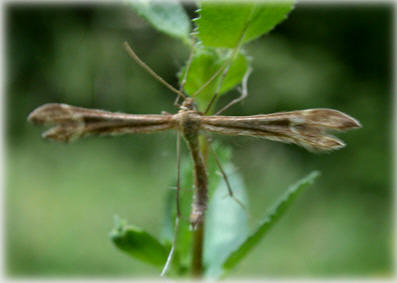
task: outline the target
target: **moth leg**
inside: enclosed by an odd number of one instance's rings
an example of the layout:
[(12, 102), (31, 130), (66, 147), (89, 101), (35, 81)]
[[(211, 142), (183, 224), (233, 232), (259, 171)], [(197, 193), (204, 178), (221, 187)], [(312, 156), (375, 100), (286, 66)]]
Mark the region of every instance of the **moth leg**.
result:
[(229, 196), (234, 200), (245, 210), (248, 215), (250, 215), (248, 209), (243, 203), (242, 201), (237, 198), (234, 194), (227, 176), (214, 150), (212, 148), (210, 143), (210, 139), (207, 138), (209, 146), (209, 148), (214, 157), (214, 158), (219, 169), (225, 182), (228, 192)]
[(167, 258), (167, 260), (165, 264), (161, 273), (162, 278), (166, 273), (169, 268), (170, 264), (171, 264), (175, 249), (178, 232), (180, 217), (181, 219), (180, 200), (180, 134), (181, 133), (177, 132), (177, 143), (176, 147), (177, 155), (177, 171), (176, 192), (176, 216), (175, 221), (174, 234), (171, 249)]
[(180, 203), (180, 178), (181, 172), (180, 167), (181, 162), (180, 149), (180, 134), (178, 131), (177, 136), (177, 173), (176, 192), (176, 200), (177, 216), (178, 220), (181, 216)]
[[(223, 70), (222, 74), (221, 75), (220, 80), (217, 86), (217, 88), (215, 92), (207, 106), (204, 112), (204, 115), (208, 113), (219, 94), (221, 87), (228, 72), (242, 44), (244, 36), (246, 33), (248, 26), (247, 24), (241, 33), (239, 40), (237, 44), (232, 51), (230, 56), (223, 66), (215, 73), (215, 77), (211, 77), (211, 79), (201, 87), (204, 87), (208, 83), (214, 79), (216, 78), (217, 74)], [(193, 96), (194, 96), (203, 88), (201, 88), (192, 95)]]
[[(219, 94), (221, 87), (228, 72), (230, 68), (231, 64), (231, 61), (225, 68), (221, 76), (221, 78), (218, 84), (216, 92), (215, 92), (207, 106), (204, 112), (204, 115), (208, 113)], [(222, 65), (221, 69), (223, 67)]]
[(233, 100), (230, 102), (217, 112), (213, 115), (218, 115), (220, 114), (229, 108), (233, 105), (241, 101), (247, 97), (248, 93), (247, 82), (250, 75), (252, 71), (252, 68), (250, 67), (249, 66), (243, 78), (241, 89), (239, 87), (238, 90), (240, 91), (241, 95), (237, 98)]
[[(194, 49), (196, 41), (196, 34), (193, 34), (192, 39), (192, 44), (189, 55), (188, 60), (186, 65), (186, 69), (179, 89), (180, 92), (183, 92), (184, 87), (186, 83), (187, 77), (192, 61), (194, 54)], [(179, 102), (179, 96), (177, 96), (174, 102), (174, 105), (178, 107), (180, 107)]]
[(129, 56), (139, 65), (144, 69), (151, 75), (165, 86), (170, 90), (180, 96), (184, 99), (187, 97), (181, 92), (168, 83), (145, 63), (141, 60), (133, 50), (129, 44), (125, 40), (124, 45), (124, 46)]

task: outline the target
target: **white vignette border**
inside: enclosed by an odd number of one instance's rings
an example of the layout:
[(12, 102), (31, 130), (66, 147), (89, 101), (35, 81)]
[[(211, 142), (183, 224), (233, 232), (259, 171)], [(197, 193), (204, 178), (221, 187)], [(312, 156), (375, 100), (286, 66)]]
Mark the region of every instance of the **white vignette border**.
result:
[[(6, 63), (6, 51), (5, 36), (7, 28), (6, 23), (6, 5), (11, 3), (15, 4), (24, 5), (59, 4), (75, 5), (84, 4), (112, 4), (123, 3), (123, 1), (99, 0), (72, 0), (68, 1), (54, 0), (40, 0), (36, 1), (20, 0), (6, 0), (0, 2), (0, 89), (0, 131), (1, 135), (0, 142), (0, 200), (2, 215), (0, 219), (0, 280), (3, 282), (39, 282), (43, 281), (50, 282), (122, 282), (155, 282), (184, 282), (181, 280), (156, 278), (103, 279), (99, 278), (70, 279), (54, 278), (50, 279), (38, 278), (30, 279), (26, 278), (22, 279), (15, 279), (6, 277), (5, 272), (5, 255), (4, 251), (5, 243), (4, 238), (5, 209), (4, 205), (5, 187), (5, 161), (7, 158), (5, 147), (5, 121), (6, 87), (7, 75), (5, 71)], [(394, 3), (392, 36), (393, 38), (393, 67), (392, 71), (393, 81), (393, 101), (392, 105), (393, 133), (392, 137), (393, 153), (393, 159), (392, 168), (394, 200), (393, 209), (394, 215), (393, 219), (394, 229), (393, 257), (394, 261), (394, 276), (388, 279), (380, 278), (340, 278), (336, 279), (306, 278), (264, 279), (257, 279), (221, 280), (224, 282), (324, 282), (330, 283), (335, 282), (395, 282), (397, 279), (396, 273), (397, 269), (397, 263), (395, 256), (397, 253), (397, 237), (396, 233), (397, 223), (397, 209), (396, 205), (397, 201), (395, 169), (397, 169), (397, 156), (396, 152), (397, 138), (397, 101), (396, 94), (397, 88), (396, 77), (397, 55), (396, 57), (397, 35), (397, 0), (382, 1), (374, 0), (351, 0), (347, 1), (343, 0), (297, 0), (297, 3), (308, 3), (316, 5), (326, 4), (329, 5), (354, 4), (369, 4), (376, 5), (388, 3)], [(193, 0), (180, 0), (180, 2), (193, 2)], [(249, 0), (259, 2), (264, 0)], [(189, 280), (189, 282), (197, 282), (194, 280)], [(217, 1), (227, 1), (225, 0), (214, 0)]]

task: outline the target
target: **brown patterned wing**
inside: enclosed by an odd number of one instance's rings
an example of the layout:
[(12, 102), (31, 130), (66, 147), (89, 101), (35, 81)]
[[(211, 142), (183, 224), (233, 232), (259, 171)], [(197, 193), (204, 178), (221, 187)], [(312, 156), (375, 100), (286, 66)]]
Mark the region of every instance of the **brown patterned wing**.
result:
[(342, 141), (333, 136), (328, 134), (326, 130), (344, 131), (361, 127), (360, 123), (355, 119), (346, 114), (336, 110), (328, 109), (309, 109), (298, 111), (284, 112), (269, 114), (249, 116), (203, 116), (201, 120), (201, 129), (212, 132), (228, 135), (241, 135), (257, 137), (262, 137), (270, 140), (297, 144), (311, 151), (326, 151), (338, 149), (345, 145)]
[(131, 133), (149, 133), (161, 131), (169, 129), (173, 127), (171, 117), (173, 115), (138, 115), (108, 112), (106, 111), (72, 106), (65, 104), (46, 104), (34, 110), (28, 117), (28, 121), (36, 124), (47, 125), (56, 125), (45, 132), (41, 135), (45, 138), (63, 142), (68, 142), (84, 136), (93, 135), (113, 135)]

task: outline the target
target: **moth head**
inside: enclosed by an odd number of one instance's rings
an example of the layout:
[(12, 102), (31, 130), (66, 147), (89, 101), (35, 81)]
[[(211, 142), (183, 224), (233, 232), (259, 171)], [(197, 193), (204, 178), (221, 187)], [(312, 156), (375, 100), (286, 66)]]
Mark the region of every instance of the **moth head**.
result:
[(197, 110), (197, 108), (196, 104), (193, 99), (194, 98), (188, 97), (187, 97), (182, 104), (180, 108), (182, 109), (180, 110)]

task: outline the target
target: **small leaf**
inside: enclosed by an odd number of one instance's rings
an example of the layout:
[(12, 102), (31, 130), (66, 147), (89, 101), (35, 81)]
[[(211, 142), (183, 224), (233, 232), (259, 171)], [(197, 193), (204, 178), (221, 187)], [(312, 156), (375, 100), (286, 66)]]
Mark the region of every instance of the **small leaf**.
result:
[(183, 39), (184, 41), (189, 42), (189, 34), (191, 30), (191, 24), (190, 20), (185, 11), (179, 2), (175, 0), (169, 0), (165, 2), (161, 0), (128, 0), (128, 2), (135, 11), (145, 19), (149, 23), (155, 28), (162, 32), (174, 37)]
[[(222, 179), (210, 200), (207, 214), (205, 232), (204, 257), (204, 261), (206, 269), (204, 274), (208, 277), (213, 278), (219, 277), (223, 272), (223, 263), (236, 246), (240, 244), (247, 237), (248, 231), (248, 212), (234, 199), (229, 196), (225, 181)], [(241, 177), (229, 160), (222, 160), (222, 165), (228, 177), (231, 187), (236, 198), (241, 202), (246, 203), (247, 199), (244, 185)], [(217, 150), (221, 151), (222, 147)]]
[(200, 16), (197, 20), (199, 36), (205, 46), (234, 48), (238, 43), (243, 33), (245, 33), (243, 43), (250, 41), (268, 32), (285, 19), (287, 15), (292, 9), (295, 1), (291, 0), (287, 1), (270, 2), (266, 1), (248, 1), (244, 3), (244, 1), (217, 2), (206, 0), (201, 2), (201, 7), (199, 11)]
[[(230, 55), (229, 52), (221, 52), (213, 48), (205, 47), (197, 44), (194, 56), (189, 69), (185, 86), (185, 90), (187, 94), (191, 95), (207, 82), (225, 63), (228, 59)], [(224, 80), (219, 94), (224, 94), (241, 82), (248, 67), (248, 63), (245, 54), (239, 53), (233, 61)], [(196, 100), (201, 110), (206, 106), (216, 91), (223, 72), (220, 72), (218, 76), (198, 94)], [(184, 68), (179, 75), (180, 80), (184, 77)]]
[(280, 199), (261, 222), (255, 231), (240, 245), (232, 252), (224, 263), (222, 267), (226, 270), (230, 270), (247, 255), (249, 251), (251, 251), (254, 246), (258, 244), (258, 243), (269, 230), (280, 218), (284, 214), (286, 210), (293, 202), (298, 194), (305, 188), (309, 185), (313, 183), (315, 179), (319, 176), (319, 172), (315, 171), (291, 186), (289, 188), (282, 198)]
[(162, 245), (159, 241), (149, 234), (140, 228), (134, 226), (128, 225), (125, 220), (121, 220), (117, 217), (115, 217), (115, 227), (110, 234), (110, 236), (114, 244), (120, 249), (129, 255), (142, 261), (157, 266), (162, 267), (165, 263), (167, 259), (169, 248)]

